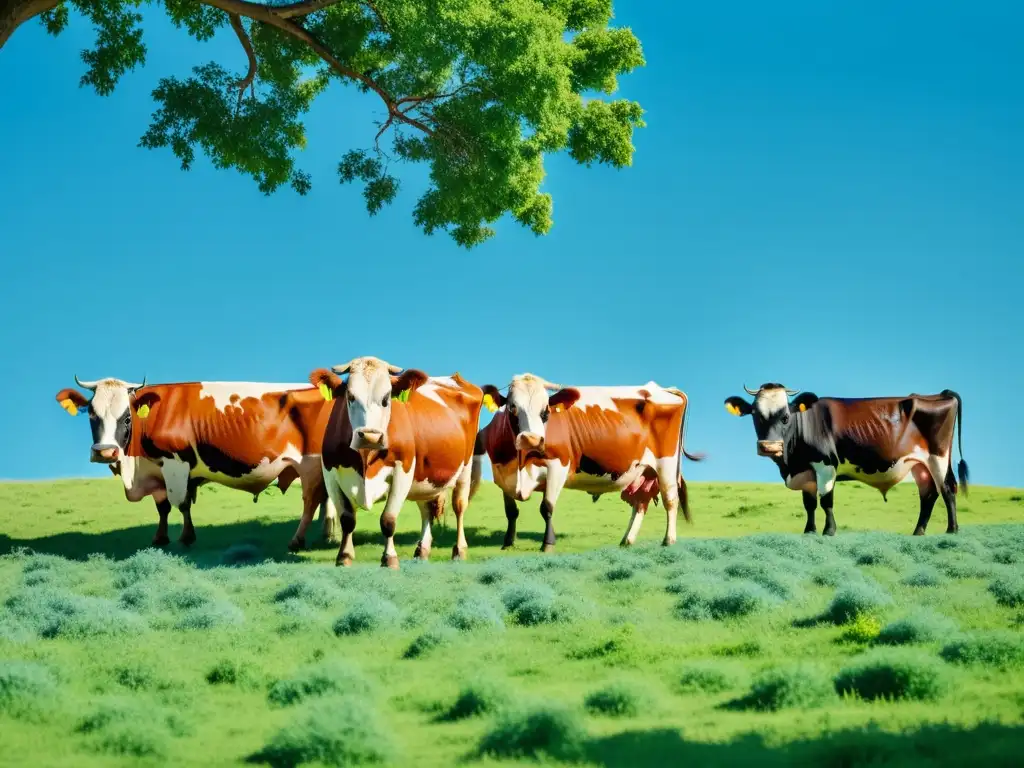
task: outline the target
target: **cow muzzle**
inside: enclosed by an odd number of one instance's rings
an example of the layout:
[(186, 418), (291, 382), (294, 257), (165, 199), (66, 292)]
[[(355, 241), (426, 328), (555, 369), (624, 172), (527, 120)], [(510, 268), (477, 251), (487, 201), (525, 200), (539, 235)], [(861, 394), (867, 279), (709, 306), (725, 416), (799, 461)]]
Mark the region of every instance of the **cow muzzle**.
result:
[(355, 432), (350, 446), (355, 450), (383, 450), (387, 448), (387, 443), (385, 434), (381, 430), (370, 428), (362, 428)]
[(517, 451), (522, 452), (527, 452), (534, 451), (543, 452), (545, 444), (545, 437), (533, 433), (521, 433), (516, 437), (515, 444)]
[(118, 446), (114, 445), (97, 444), (92, 446), (91, 452), (90, 461), (94, 463), (112, 464), (118, 460), (120, 451)]
[(757, 446), (757, 452), (759, 456), (777, 458), (782, 456), (784, 451), (784, 442), (780, 440), (778, 441), (758, 441)]

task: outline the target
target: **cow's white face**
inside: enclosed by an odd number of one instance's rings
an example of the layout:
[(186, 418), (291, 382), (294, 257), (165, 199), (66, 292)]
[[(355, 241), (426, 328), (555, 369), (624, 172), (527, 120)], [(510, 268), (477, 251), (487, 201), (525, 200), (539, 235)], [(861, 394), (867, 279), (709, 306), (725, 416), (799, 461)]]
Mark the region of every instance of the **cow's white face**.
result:
[(353, 432), (351, 447), (355, 450), (386, 450), (388, 446), (387, 434), (392, 412), (392, 379), (388, 364), (375, 358), (358, 358), (348, 365), (349, 376), (346, 387), (348, 416)]
[(813, 393), (804, 393), (791, 403), (789, 397), (798, 393), (794, 390), (787, 390), (783, 385), (775, 383), (765, 383), (755, 393), (746, 390), (755, 397), (752, 404), (739, 397), (730, 397), (724, 402), (729, 412), (738, 416), (751, 415), (755, 429), (758, 455), (779, 459), (783, 456), (785, 439), (794, 414), (804, 410), (818, 399)]
[(521, 451), (534, 449), (543, 450), (546, 437), (546, 426), (550, 416), (550, 405), (546, 382), (529, 374), (513, 377), (505, 403), (511, 427), (516, 437), (516, 448)]
[(113, 464), (126, 454), (131, 438), (132, 421), (131, 412), (131, 400), (134, 392), (142, 386), (115, 379), (110, 378), (92, 382), (81, 382), (80, 386), (93, 392), (92, 398), (88, 400), (76, 390), (64, 390), (56, 397), (70, 414), (79, 409), (84, 409), (88, 412), (93, 441), (90, 454), (91, 462)]

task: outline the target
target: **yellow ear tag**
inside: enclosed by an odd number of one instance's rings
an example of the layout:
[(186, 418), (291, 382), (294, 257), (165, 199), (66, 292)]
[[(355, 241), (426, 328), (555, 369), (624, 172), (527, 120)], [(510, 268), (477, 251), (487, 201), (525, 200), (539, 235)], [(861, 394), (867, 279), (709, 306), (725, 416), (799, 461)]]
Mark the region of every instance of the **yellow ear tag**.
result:
[(392, 399), (400, 402), (407, 403), (412, 390), (406, 389), (401, 392), (397, 395), (392, 397)]
[(806, 411), (806, 404), (802, 403), (800, 403), (799, 407), (799, 411), (804, 412), (802, 411)]
[(726, 403), (725, 405), (726, 411), (735, 416), (740, 416), (740, 411), (738, 407), (731, 403)]
[(137, 409), (136, 414), (139, 419), (145, 419), (149, 416), (150, 408), (147, 404), (143, 404)]
[(482, 403), (485, 408), (490, 412), (493, 413), (497, 411), (498, 407), (492, 395), (488, 393), (484, 395)]
[(319, 390), (324, 400), (329, 401), (332, 399), (332, 392), (326, 383), (322, 382), (319, 385)]
[(561, 412), (564, 408), (562, 404), (556, 404), (553, 408), (554, 412)]
[(76, 406), (72, 400), (69, 398), (61, 401), (60, 404), (62, 408), (72, 416), (76, 416), (78, 411)]

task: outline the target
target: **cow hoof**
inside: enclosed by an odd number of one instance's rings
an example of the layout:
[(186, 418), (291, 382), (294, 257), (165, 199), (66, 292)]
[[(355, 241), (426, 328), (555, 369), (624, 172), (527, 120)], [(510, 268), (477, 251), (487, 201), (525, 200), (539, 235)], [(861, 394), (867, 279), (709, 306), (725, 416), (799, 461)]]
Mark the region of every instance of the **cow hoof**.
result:
[(194, 532), (187, 533), (189, 534), (183, 533), (179, 539), (179, 543), (186, 547), (190, 547), (191, 545), (195, 543), (197, 537)]
[(632, 546), (632, 541), (631, 543), (628, 539), (624, 538), (625, 539), (622, 539), (620, 543), (620, 547), (624, 548), (628, 548)]
[(555, 549), (555, 545), (546, 543), (543, 544), (541, 549), (542, 553), (553, 553)]
[(169, 538), (166, 534), (153, 536), (152, 545), (154, 547), (163, 547), (167, 546), (170, 542)]
[(452, 552), (452, 561), (463, 561), (467, 559), (467, 549), (465, 548), (459, 549), (458, 546), (454, 546)]
[(291, 552), (296, 552), (305, 550), (306, 545), (304, 537), (295, 537), (289, 542), (288, 549)]
[(515, 545), (514, 542), (504, 542), (501, 548), (502, 551), (510, 549), (513, 549)]
[(956, 534), (960, 531), (957, 525), (957, 527), (949, 528), (948, 527), (946, 533), (949, 534)]
[(424, 548), (422, 544), (418, 544), (414, 553), (414, 559), (417, 559), (425, 561), (429, 560), (430, 550), (429, 546)]
[(806, 534), (812, 534), (812, 535), (817, 533), (816, 527), (806, 527), (803, 533)]
[(336, 560), (336, 567), (352, 567), (354, 562), (354, 556), (348, 554), (344, 554), (339, 556)]
[(836, 535), (836, 531), (835, 527), (830, 529), (826, 529), (823, 531), (823, 535), (826, 536), (834, 536)]
[(395, 570), (399, 570), (399, 561), (397, 555), (388, 555), (386, 554), (382, 556), (381, 566), (384, 567)]
[(663, 547), (673, 546), (677, 543), (675, 538), (664, 537), (662, 544)]
[(921, 527), (918, 527), (914, 530), (913, 535), (916, 536), (924, 536), (926, 533), (925, 529)]

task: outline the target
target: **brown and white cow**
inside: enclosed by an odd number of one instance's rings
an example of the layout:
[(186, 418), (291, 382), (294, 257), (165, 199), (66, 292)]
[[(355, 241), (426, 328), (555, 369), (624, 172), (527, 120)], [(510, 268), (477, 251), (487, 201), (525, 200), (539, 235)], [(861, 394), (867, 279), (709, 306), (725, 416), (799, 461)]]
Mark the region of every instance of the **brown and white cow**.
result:
[(337, 514), (327, 498), (320, 467), (321, 433), (316, 428), (325, 403), (319, 392), (305, 384), (274, 384), (231, 382), (197, 382), (145, 386), (111, 378), (86, 383), (74, 378), (79, 387), (92, 393), (89, 399), (76, 389), (62, 389), (55, 398), (71, 416), (81, 409), (88, 412), (93, 440), (90, 456), (92, 462), (108, 464), (122, 479), (127, 500), (135, 502), (152, 495), (160, 520), (152, 545), (161, 546), (168, 544), (167, 525), (171, 505), (180, 509), (185, 523), (179, 541), (188, 546), (196, 540), (190, 512), (199, 486), (211, 482), (254, 494), (254, 499), (276, 479), (283, 493), (294, 479), (301, 479), (304, 512), (289, 549), (305, 547), (305, 533), (315, 510), (323, 504), (323, 534), (327, 540), (336, 539)]
[(487, 407), (498, 411), (490, 423), (480, 432), (475, 452), (489, 454), (496, 484), (503, 490), (507, 525), (503, 549), (514, 545), (518, 512), (516, 501), (526, 501), (535, 490), (544, 492), (540, 510), (546, 525), (542, 551), (552, 551), (556, 542), (552, 520), (558, 497), (564, 488), (582, 490), (594, 496), (617, 491), (634, 509), (622, 546), (634, 544), (650, 501), (661, 495), (668, 519), (663, 545), (676, 543), (676, 520), (680, 505), (686, 520), (691, 521), (686, 484), (681, 471), (682, 455), (696, 462), (704, 458), (686, 453), (683, 446), (687, 396), (679, 390), (662, 388), (654, 382), (635, 387), (560, 387), (527, 373), (514, 377), (504, 397), (494, 385), (484, 387)]
[(480, 479), (480, 462), (473, 454), (483, 391), (454, 373), (451, 377), (429, 377), (421, 370), (399, 368), (374, 357), (360, 357), (330, 370), (318, 369), (310, 374), (312, 384), (329, 389), (333, 401), (323, 437), (322, 465), (328, 494), (340, 513), (342, 540), (336, 564), (350, 566), (355, 556), (353, 537), (357, 508), (369, 510), (374, 503), (387, 496), (379, 524), (386, 541), (381, 566), (399, 567), (393, 538), (401, 506), (407, 499), (419, 503), (423, 531), (414, 557), (428, 559), (432, 543), (431, 526), (447, 490), (451, 490), (458, 535), (452, 554), (453, 559), (464, 559), (468, 550), (464, 530), (464, 513)]
[[(948, 511), (947, 533), (957, 533), (956, 503), (957, 483), (952, 469), (954, 428), (959, 424), (958, 445), (962, 439), (962, 399), (950, 389), (936, 395), (853, 399), (839, 398), (819, 398), (813, 393), (802, 393), (791, 402), (789, 398), (798, 393), (777, 383), (765, 383), (755, 391), (743, 387), (754, 399), (752, 403), (738, 396), (726, 398), (725, 408), (735, 416), (752, 415), (759, 455), (772, 458), (789, 488), (802, 491), (807, 519), (804, 533), (814, 533), (817, 496), (826, 515), (824, 535), (834, 535), (836, 528), (833, 512), (834, 485), (838, 481), (859, 481), (880, 491), (885, 499), (888, 491), (912, 473), (920, 494), (920, 513), (914, 535), (924, 535), (936, 500), (941, 495)], [(960, 444), (959, 484), (967, 494), (968, 470)]]

